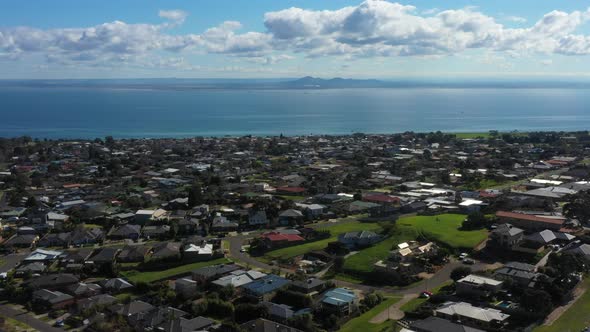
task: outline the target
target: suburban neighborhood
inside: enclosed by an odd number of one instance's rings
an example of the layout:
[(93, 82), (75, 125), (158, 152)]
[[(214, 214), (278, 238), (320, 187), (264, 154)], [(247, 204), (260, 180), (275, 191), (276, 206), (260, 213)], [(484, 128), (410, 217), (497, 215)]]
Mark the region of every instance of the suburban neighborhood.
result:
[(161, 139), (38, 140), (27, 137), (0, 140), (0, 331), (151, 331), (174, 332), (217, 331), (271, 332), (324, 331), (436, 332), (443, 331), (587, 331), (590, 324), (590, 134), (586, 132), (492, 132), (468, 134), (406, 133), (384, 135), (236, 137)]

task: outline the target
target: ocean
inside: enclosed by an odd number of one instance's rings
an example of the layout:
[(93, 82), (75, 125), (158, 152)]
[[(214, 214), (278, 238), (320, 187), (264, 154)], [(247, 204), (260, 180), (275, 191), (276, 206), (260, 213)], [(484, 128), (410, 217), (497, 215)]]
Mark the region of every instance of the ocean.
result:
[(292, 90), (204, 89), (200, 90), (92, 88), (64, 87), (0, 87), (0, 137), (13, 137), (27, 135), (36, 138), (92, 138), (110, 136), (121, 138), (263, 135), (308, 135), (366, 133), (392, 133), (408, 131), (424, 132), (437, 131), (451, 132), (522, 131), (570, 131), (590, 129), (590, 89), (560, 89), (538, 88), (533, 89), (451, 88), (399, 88)]

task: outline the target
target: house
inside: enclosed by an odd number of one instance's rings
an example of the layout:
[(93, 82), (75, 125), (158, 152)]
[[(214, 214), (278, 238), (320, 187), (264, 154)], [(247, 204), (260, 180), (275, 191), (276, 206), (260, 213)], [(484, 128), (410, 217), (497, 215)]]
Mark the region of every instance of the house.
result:
[(251, 211), (249, 214), (248, 222), (250, 226), (266, 226), (268, 223), (267, 214), (266, 216), (266, 211)]
[(53, 310), (63, 309), (73, 304), (75, 300), (73, 296), (54, 290), (54, 291), (46, 289), (41, 289), (33, 292), (32, 296), (32, 300), (35, 305), (40, 305)]
[(321, 301), (322, 306), (341, 313), (345, 315), (348, 315), (353, 312), (359, 300), (358, 296), (352, 290), (344, 288), (335, 288), (325, 293)]
[(182, 317), (167, 320), (162, 324), (158, 327), (157, 331), (168, 332), (186, 332), (203, 331), (207, 331), (217, 323), (215, 321), (205, 317), (200, 316), (190, 319)]
[(9, 238), (3, 243), (1, 244), (5, 247), (9, 247), (28, 248), (32, 247), (33, 245), (39, 238), (37, 235), (33, 234), (25, 234), (21, 235), (19, 234), (15, 234)]
[(435, 311), (435, 316), (446, 319), (453, 320), (458, 320), (467, 325), (475, 326), (485, 328), (496, 326), (504, 325), (510, 316), (497, 309), (476, 307), (467, 302), (453, 302), (449, 301), (444, 303), (438, 308)]
[(163, 242), (165, 243), (160, 243), (152, 247), (153, 252), (151, 258), (154, 260), (174, 260), (180, 258), (180, 243), (170, 242)]
[(284, 304), (279, 304), (266, 301), (259, 303), (266, 307), (268, 311), (269, 317), (270, 318), (276, 321), (285, 323), (286, 322), (293, 317), (295, 312), (292, 307)]
[(535, 272), (537, 268), (533, 265), (517, 262), (511, 262), (506, 264), (502, 268), (498, 269), (494, 272), (494, 277), (501, 280), (504, 280), (509, 278), (513, 280), (518, 284), (525, 287), (534, 287), (536, 280), (540, 274)]
[(61, 229), (65, 223), (69, 222), (69, 217), (68, 215), (52, 212), (50, 212), (45, 215), (45, 222), (48, 227), (51, 228)]
[(213, 245), (204, 242), (200, 245), (190, 243), (184, 247), (183, 256), (186, 259), (193, 261), (200, 261), (212, 259), (214, 253), (213, 249)]
[(147, 311), (143, 311), (133, 314), (128, 317), (129, 324), (137, 331), (147, 331), (157, 329), (161, 324), (165, 324), (166, 321), (173, 319), (184, 317), (189, 314), (179, 309), (167, 306), (160, 306)]
[(304, 332), (295, 328), (262, 318), (258, 318), (258, 319), (247, 322), (241, 325), (240, 326), (241, 331), (248, 332)]
[(64, 289), (68, 286), (79, 282), (79, 278), (73, 274), (63, 273), (57, 274), (52, 274), (41, 276), (35, 278), (29, 279), (23, 282), (24, 286), (31, 289), (43, 289), (43, 288), (51, 290)]
[(348, 212), (353, 213), (360, 213), (368, 211), (374, 208), (380, 207), (382, 205), (376, 203), (361, 201), (352, 201), (348, 206)]
[(96, 244), (101, 242), (104, 238), (104, 233), (102, 229), (97, 227), (89, 228), (82, 226), (77, 227), (70, 233), (69, 242), (71, 244), (77, 246), (91, 244)]
[(471, 274), (455, 282), (457, 295), (472, 295), (485, 296), (489, 294), (493, 294), (498, 292), (502, 289), (503, 281), (472, 274)]
[(144, 226), (142, 229), (142, 234), (144, 238), (149, 239), (158, 239), (163, 240), (169, 237), (170, 237), (170, 226), (166, 225), (155, 225), (151, 226)]
[(291, 287), (292, 289), (304, 294), (308, 295), (314, 293), (319, 293), (324, 289), (325, 285), (325, 281), (318, 278), (312, 277), (314, 278), (309, 278), (305, 280), (294, 281)]
[(103, 289), (112, 293), (119, 293), (127, 291), (133, 288), (134, 286), (130, 283), (124, 279), (120, 278), (113, 278), (109, 279), (105, 279), (99, 283), (100, 285)]
[(65, 233), (49, 233), (42, 237), (36, 244), (40, 247), (69, 247), (71, 235), (70, 231)]
[(409, 331), (416, 332), (484, 332), (486, 331), (452, 322), (448, 320), (433, 316), (431, 316), (425, 319), (416, 321), (411, 323)]
[(113, 226), (109, 232), (107, 236), (112, 239), (117, 240), (128, 239), (135, 240), (139, 239), (141, 232), (141, 225), (126, 224), (117, 227)]
[(76, 250), (63, 252), (65, 253), (60, 258), (60, 262), (63, 267), (63, 265), (74, 264), (83, 264), (90, 256), (93, 252), (94, 251), (90, 248), (84, 248)]
[(582, 256), (583, 257), (588, 261), (590, 262), (590, 245), (588, 244), (582, 244), (578, 246), (571, 249), (568, 249), (567, 252), (570, 253)]
[(372, 193), (374, 194), (368, 194), (363, 196), (363, 201), (383, 205), (399, 205), (400, 201), (399, 197), (392, 196), (384, 194), (378, 194)]
[(117, 298), (111, 295), (107, 294), (101, 294), (97, 295), (82, 299), (77, 302), (77, 308), (80, 313), (86, 310), (89, 310), (97, 306), (106, 306), (111, 305), (117, 302)]
[(264, 241), (266, 248), (275, 248), (288, 246), (297, 244), (305, 241), (305, 239), (299, 235), (295, 234), (288, 234), (277, 232), (268, 232), (260, 235), (260, 238)]
[(291, 284), (291, 281), (289, 280), (273, 274), (269, 274), (259, 279), (249, 283), (242, 286), (245, 294), (260, 300), (269, 300), (278, 290), (287, 286)]
[(21, 277), (25, 276), (29, 274), (33, 275), (36, 274), (41, 274), (47, 271), (47, 266), (42, 262), (34, 262), (32, 263), (24, 264), (18, 267), (15, 271), (15, 276), (17, 277)]
[(321, 217), (324, 213), (326, 209), (326, 207), (322, 205), (318, 204), (308, 204), (296, 203), (296, 206), (301, 209), (302, 209), (305, 216), (310, 219), (316, 219)]
[(349, 232), (342, 234), (338, 235), (338, 241), (346, 246), (350, 248), (355, 248), (366, 247), (374, 244), (382, 240), (382, 236), (379, 235), (371, 231), (357, 231), (353, 232)]
[(120, 304), (110, 307), (109, 310), (114, 313), (119, 314), (126, 318), (127, 318), (138, 313), (147, 312), (151, 311), (155, 307), (150, 304), (143, 301), (133, 301), (127, 304)]
[(192, 279), (201, 284), (205, 283), (218, 278), (222, 276), (232, 272), (240, 269), (240, 266), (233, 264), (220, 264), (216, 265), (204, 267), (191, 271)]
[(144, 262), (145, 258), (150, 251), (150, 247), (142, 245), (134, 245), (130, 246), (128, 245), (124, 247), (116, 258), (118, 262), (128, 263), (133, 262)]
[(510, 249), (517, 245), (524, 237), (524, 230), (514, 226), (510, 223), (506, 223), (500, 225), (490, 233), (491, 244), (497, 245), (497, 246)]
[(217, 285), (215, 286), (223, 287), (231, 285), (235, 288), (238, 288), (242, 286), (252, 282), (253, 280), (249, 275), (245, 273), (239, 274), (234, 274), (232, 273), (230, 274), (222, 277), (218, 279), (213, 281), (212, 284)]
[(65, 292), (77, 298), (84, 298), (94, 296), (100, 294), (102, 289), (98, 284), (90, 283), (85, 283), (79, 282), (81, 283), (69, 285), (65, 288)]
[(192, 218), (190, 219), (183, 219), (179, 221), (178, 220), (177, 226), (178, 224), (178, 233), (181, 234), (193, 234), (197, 231), (199, 224), (199, 220), (197, 219)]
[(304, 216), (300, 211), (292, 209), (288, 209), (279, 213), (279, 223), (284, 226), (289, 225), (295, 225), (299, 224), (303, 221), (304, 217)]
[(107, 264), (111, 264), (115, 262), (115, 259), (120, 249), (109, 247), (105, 247), (96, 250), (88, 259), (86, 263), (98, 265)]
[(174, 284), (174, 288), (176, 293), (182, 297), (186, 299), (190, 298), (196, 295), (197, 293), (197, 282), (191, 279), (185, 278), (180, 278), (182, 279), (177, 279)]
[(528, 235), (524, 237), (524, 241), (526, 242), (533, 243), (538, 245), (543, 246), (550, 244), (552, 242), (557, 239), (557, 238), (554, 232), (546, 229), (542, 231), (533, 233)]
[(276, 189), (276, 193), (282, 195), (302, 195), (305, 193), (306, 189), (302, 187), (293, 187), (286, 186), (282, 187), (277, 187)]
[(552, 218), (513, 212), (502, 211), (498, 211), (496, 214), (499, 223), (509, 223), (520, 228), (530, 231), (538, 231), (546, 229), (553, 230), (557, 231), (563, 227), (565, 220), (564, 218)]
[(49, 250), (43, 249), (36, 249), (36, 250), (30, 253), (24, 260), (26, 262), (47, 262), (54, 261), (58, 259), (63, 255), (62, 251)]
[(162, 218), (166, 215), (167, 211), (162, 209), (159, 209), (155, 210), (140, 210), (136, 211), (134, 219), (134, 222), (138, 224), (145, 224), (150, 221), (155, 220), (161, 219)]
[(230, 221), (226, 217), (218, 215), (219, 216), (214, 217), (214, 218), (211, 225), (211, 230), (215, 232), (230, 232), (237, 231), (239, 227), (238, 223)]

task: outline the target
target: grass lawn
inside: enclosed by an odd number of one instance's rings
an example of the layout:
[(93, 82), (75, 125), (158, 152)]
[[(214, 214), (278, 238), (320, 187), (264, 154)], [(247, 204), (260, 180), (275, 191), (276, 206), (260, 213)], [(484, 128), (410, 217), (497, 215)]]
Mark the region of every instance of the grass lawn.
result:
[(417, 216), (401, 218), (397, 221), (394, 233), (388, 238), (371, 247), (362, 250), (358, 253), (347, 258), (344, 265), (345, 269), (363, 272), (369, 272), (373, 270), (373, 264), (380, 260), (386, 259), (389, 255), (390, 250), (396, 245), (400, 243), (416, 239), (421, 234), (431, 240), (447, 245), (453, 248), (464, 248), (471, 249), (484, 240), (487, 236), (487, 230), (465, 231), (460, 231), (459, 229), (466, 215), (452, 214), (442, 214), (437, 216)]
[(535, 329), (534, 332), (577, 332), (581, 331), (586, 327), (590, 325), (590, 302), (590, 279), (588, 279), (584, 282), (587, 290), (578, 300), (551, 325), (547, 326), (541, 326)]
[(330, 237), (325, 239), (294, 246), (279, 249), (267, 252), (261, 259), (268, 261), (280, 258), (290, 258), (305, 254), (306, 253), (311, 251), (324, 249), (329, 243), (337, 240), (339, 234), (348, 232), (366, 230), (378, 231), (382, 228), (376, 223), (362, 223), (357, 221), (358, 217), (350, 217), (342, 220), (343, 221), (350, 219), (350, 222), (346, 222), (332, 225), (330, 224), (323, 225), (317, 228), (319, 230), (327, 230), (331, 233)]
[(370, 310), (359, 316), (349, 321), (341, 327), (340, 332), (355, 332), (359, 331), (368, 332), (386, 332), (393, 331), (394, 327), (393, 321), (386, 321), (380, 324), (373, 324), (369, 322), (373, 317), (384, 311), (389, 307), (399, 301), (401, 299), (398, 297), (392, 297), (388, 298), (381, 303)]
[(389, 255), (392, 247), (400, 243), (412, 240), (416, 238), (419, 234), (413, 229), (404, 227), (403, 229), (396, 226), (396, 232), (386, 239), (349, 257), (345, 260), (344, 267), (345, 270), (352, 270), (362, 272), (371, 272), (373, 269), (373, 264), (380, 260), (386, 259)]
[(415, 229), (417, 232), (434, 241), (442, 243), (454, 248), (472, 249), (487, 238), (488, 233), (487, 230), (464, 231), (458, 230), (466, 216), (459, 214), (443, 214), (435, 216), (415, 216), (398, 219), (397, 226), (404, 228), (408, 227)]
[(142, 281), (147, 283), (156, 281), (171, 277), (177, 275), (188, 273), (193, 270), (199, 268), (212, 265), (218, 264), (229, 263), (230, 261), (225, 258), (220, 258), (218, 259), (209, 261), (193, 263), (184, 265), (169, 269), (160, 271), (154, 271), (140, 272), (135, 270), (129, 271), (125, 271), (121, 272), (122, 276), (129, 279), (132, 282), (137, 282)]
[(24, 323), (12, 318), (4, 316), (5, 315), (0, 315), (4, 320), (4, 326), (0, 325), (0, 330), (4, 331), (6, 328), (6, 331), (37, 331), (37, 330)]
[(290, 200), (295, 202), (299, 202), (304, 200), (308, 198), (309, 197), (304, 196), (300, 196), (284, 195), (280, 195), (277, 197), (279, 197), (286, 200)]
[[(409, 312), (413, 311), (417, 308), (423, 303), (427, 301), (429, 299), (423, 298), (416, 298), (406, 303), (406, 304), (402, 305), (400, 309), (405, 312)], [(437, 294), (443, 288), (447, 286), (452, 285), (453, 281), (448, 281), (435, 288), (431, 290), (430, 290), (433, 294)]]
[(84, 227), (87, 228), (102, 228), (102, 226), (95, 224), (84, 224)]

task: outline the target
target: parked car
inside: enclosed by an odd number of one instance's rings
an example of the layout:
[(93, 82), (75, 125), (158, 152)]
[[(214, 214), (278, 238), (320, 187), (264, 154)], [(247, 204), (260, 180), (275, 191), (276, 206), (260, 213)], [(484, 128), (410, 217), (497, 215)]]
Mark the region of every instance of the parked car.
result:
[(474, 265), (475, 263), (475, 261), (471, 259), (467, 258), (463, 260), (463, 263), (469, 265)]

